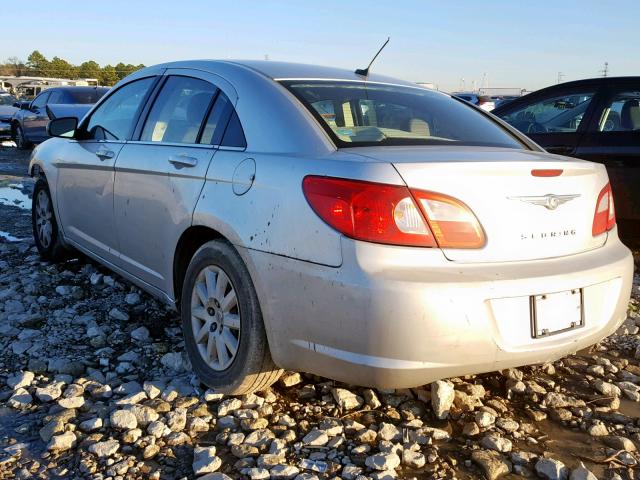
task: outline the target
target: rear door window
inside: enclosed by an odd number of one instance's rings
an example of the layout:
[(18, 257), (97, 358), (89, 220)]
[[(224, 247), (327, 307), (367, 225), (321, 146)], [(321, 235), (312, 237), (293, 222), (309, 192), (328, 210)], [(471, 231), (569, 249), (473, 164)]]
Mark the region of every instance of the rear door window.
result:
[(170, 76), (166, 81), (150, 112), (143, 128), (140, 140), (144, 141), (170, 143), (183, 143), (192, 144), (197, 143), (201, 132), (201, 128), (206, 115), (217, 92), (217, 88), (209, 82), (196, 78), (180, 76)]
[(635, 131), (640, 130), (640, 89), (638, 90), (630, 90), (621, 92), (616, 94), (607, 102), (598, 122), (598, 132), (618, 132)]

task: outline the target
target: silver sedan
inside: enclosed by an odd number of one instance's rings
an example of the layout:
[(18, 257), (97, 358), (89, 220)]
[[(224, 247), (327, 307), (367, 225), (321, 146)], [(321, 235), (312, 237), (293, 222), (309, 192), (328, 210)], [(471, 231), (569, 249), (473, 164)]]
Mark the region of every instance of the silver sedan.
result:
[(396, 79), (329, 68), (273, 62), (193, 61), (163, 64), (138, 71), (121, 81), (83, 119), (57, 118), (48, 125), (52, 138), (34, 149), (29, 172), (37, 178), (33, 207), (34, 239), (43, 258), (60, 261), (76, 248), (180, 310), (186, 347), (194, 369), (204, 383), (222, 392), (240, 394), (267, 388), (286, 369), (301, 370), (356, 384), (384, 387), (412, 387), (440, 378), (553, 360), (594, 343), (614, 331), (625, 318), (633, 267), (631, 252), (618, 240), (612, 192), (603, 165), (551, 155), (493, 116), (455, 98)]

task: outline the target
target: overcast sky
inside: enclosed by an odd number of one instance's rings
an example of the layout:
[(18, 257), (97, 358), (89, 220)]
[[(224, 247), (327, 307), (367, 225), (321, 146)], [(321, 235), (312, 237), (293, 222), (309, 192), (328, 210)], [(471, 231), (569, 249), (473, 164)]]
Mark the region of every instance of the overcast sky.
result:
[(444, 90), (459, 90), (464, 77), (466, 89), (484, 82), (493, 87), (517, 87), (532, 90), (557, 82), (558, 72), (563, 72), (563, 81), (597, 76), (607, 60), (611, 75), (640, 75), (640, 0), (598, 1), (507, 1), (459, 2), (353, 0), (291, 1), (192, 1), (107, 0), (103, 2), (30, 1), (28, 10), (16, 16), (11, 8), (0, 10), (1, 33), (0, 60), (14, 55), (24, 60), (32, 50), (38, 49), (47, 57), (59, 56), (77, 64), (92, 58), (102, 65), (119, 62), (149, 65), (165, 61), (198, 58), (243, 58), (281, 60), (353, 68), (365, 66), (388, 35), (392, 40), (375, 65), (375, 71), (413, 81), (434, 83)]

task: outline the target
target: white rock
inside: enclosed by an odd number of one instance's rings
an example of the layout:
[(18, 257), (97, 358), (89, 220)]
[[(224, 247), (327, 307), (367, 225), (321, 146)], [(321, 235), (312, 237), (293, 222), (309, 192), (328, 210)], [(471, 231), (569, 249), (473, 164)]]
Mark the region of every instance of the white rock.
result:
[(125, 296), (125, 302), (130, 305), (136, 305), (140, 303), (141, 299), (139, 294), (134, 292), (130, 293)]
[(162, 392), (165, 387), (164, 382), (156, 381), (145, 381), (143, 387), (144, 392), (146, 393), (149, 399), (154, 399), (158, 397)]
[(344, 410), (350, 410), (355, 408), (359, 408), (363, 403), (363, 399), (350, 391), (342, 388), (332, 388), (332, 394), (334, 399), (340, 408)]
[(62, 408), (69, 409), (73, 409), (82, 407), (84, 405), (85, 401), (84, 397), (80, 396), (75, 397), (65, 398), (58, 399), (58, 403)]
[(217, 411), (218, 417), (226, 416), (242, 407), (242, 401), (237, 398), (230, 398), (221, 402), (219, 406)]
[(22, 409), (28, 407), (32, 403), (33, 399), (26, 389), (22, 388), (18, 388), (8, 400), (7, 403), (10, 407), (17, 409)]
[(120, 447), (120, 443), (116, 440), (112, 439), (111, 440), (103, 441), (95, 443), (89, 446), (88, 450), (95, 455), (100, 458), (109, 457), (116, 453)]
[(300, 471), (297, 467), (290, 465), (277, 465), (270, 469), (270, 479), (293, 479), (297, 476)]
[(129, 319), (129, 315), (125, 312), (122, 311), (116, 307), (113, 307), (109, 312), (109, 317), (120, 321), (128, 321)]
[(480, 411), (475, 414), (475, 420), (478, 425), (482, 428), (487, 428), (495, 423), (496, 417), (492, 414), (488, 412), (484, 411)]
[(593, 387), (598, 391), (604, 395), (609, 396), (618, 397), (622, 394), (620, 388), (613, 384), (605, 381), (601, 379), (596, 379), (593, 384)]
[(291, 387), (299, 384), (303, 381), (300, 373), (296, 372), (285, 372), (281, 377), (279, 381), (283, 386), (287, 387)]
[(182, 358), (181, 353), (177, 352), (170, 352), (163, 355), (160, 361), (162, 365), (174, 371), (179, 372), (183, 370), (183, 362)]
[(436, 415), (439, 419), (443, 419), (447, 418), (455, 397), (455, 392), (452, 384), (448, 382), (440, 380), (431, 384), (431, 400), (433, 409)]
[(566, 480), (569, 475), (569, 469), (561, 462), (555, 459), (543, 458), (539, 458), (535, 465), (535, 469), (539, 476), (548, 480)]
[(47, 445), (47, 450), (52, 451), (63, 451), (71, 449), (75, 444), (77, 440), (76, 436), (73, 432), (69, 431), (58, 435), (53, 436)]
[(582, 464), (577, 468), (572, 470), (569, 480), (598, 480), (597, 477)]
[(402, 433), (395, 425), (388, 423), (383, 423), (380, 424), (377, 437), (383, 440), (394, 442), (401, 441), (402, 439)]
[(328, 436), (325, 431), (314, 429), (305, 436), (302, 440), (305, 445), (318, 446), (322, 446), (326, 444), (329, 440)]
[(111, 426), (118, 429), (127, 430), (135, 429), (137, 426), (137, 420), (135, 416), (131, 411), (127, 410), (114, 410), (110, 416), (110, 420)]
[(421, 468), (425, 465), (426, 461), (425, 457), (422, 453), (413, 451), (408, 449), (404, 449), (402, 453), (402, 463), (408, 467), (417, 469)]
[(202, 474), (214, 472), (219, 469), (222, 463), (221, 458), (216, 455), (216, 447), (195, 447), (194, 451), (193, 470), (195, 475), (202, 475)]
[(146, 342), (150, 339), (150, 335), (149, 331), (146, 327), (142, 326), (132, 331), (130, 335), (135, 340), (141, 342)]
[(512, 442), (508, 439), (504, 437), (501, 437), (496, 434), (490, 434), (481, 439), (481, 446), (488, 449), (506, 453), (512, 451)]
[(35, 394), (38, 399), (42, 402), (49, 402), (53, 401), (57, 399), (62, 395), (61, 382), (55, 382), (44, 387), (36, 388)]
[(378, 454), (367, 457), (365, 461), (365, 465), (372, 469), (381, 471), (390, 470), (394, 470), (399, 466), (401, 462), (400, 458), (397, 454), (393, 453), (386, 454)]
[(34, 380), (34, 373), (29, 371), (24, 371), (8, 378), (7, 381), (7, 385), (14, 390), (15, 390), (29, 386)]
[(98, 417), (81, 422), (79, 425), (80, 430), (84, 431), (85, 432), (90, 432), (101, 428), (103, 425), (102, 419)]
[(204, 398), (205, 402), (214, 402), (222, 400), (224, 398), (224, 394), (215, 392), (214, 390), (208, 389), (204, 394)]

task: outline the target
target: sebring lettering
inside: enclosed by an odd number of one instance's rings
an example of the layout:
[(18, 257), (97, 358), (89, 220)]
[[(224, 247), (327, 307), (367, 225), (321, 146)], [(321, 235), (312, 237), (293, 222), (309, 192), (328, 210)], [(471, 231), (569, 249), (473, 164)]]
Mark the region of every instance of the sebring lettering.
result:
[(540, 232), (526, 233), (521, 234), (521, 240), (537, 240), (550, 239), (562, 237), (567, 237), (577, 235), (575, 229), (567, 229), (567, 230), (544, 232)]

